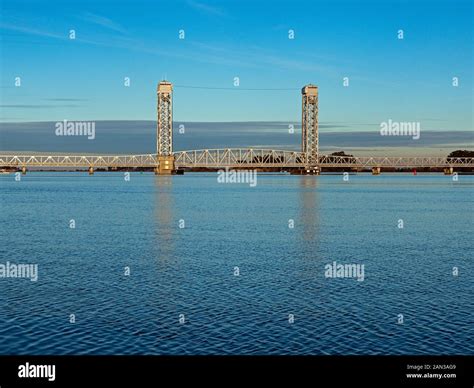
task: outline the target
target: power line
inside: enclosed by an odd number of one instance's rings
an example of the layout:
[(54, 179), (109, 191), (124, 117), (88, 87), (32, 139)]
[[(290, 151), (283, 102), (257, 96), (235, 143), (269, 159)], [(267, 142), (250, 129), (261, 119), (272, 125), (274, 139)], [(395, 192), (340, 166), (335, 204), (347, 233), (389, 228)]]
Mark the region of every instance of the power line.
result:
[(197, 89), (218, 90), (232, 90), (239, 91), (237, 90), (246, 91), (295, 91), (300, 89), (298, 88), (242, 88), (238, 86), (232, 87), (215, 87), (203, 86), (181, 85), (172, 85), (175, 87), (180, 88)]

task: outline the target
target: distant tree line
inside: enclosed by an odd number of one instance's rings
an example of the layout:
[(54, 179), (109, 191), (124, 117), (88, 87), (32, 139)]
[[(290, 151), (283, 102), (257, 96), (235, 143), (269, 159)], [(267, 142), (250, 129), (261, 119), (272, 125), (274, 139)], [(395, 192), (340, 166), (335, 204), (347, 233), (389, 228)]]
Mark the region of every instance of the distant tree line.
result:
[(345, 154), (345, 152), (343, 151), (337, 151), (332, 153), (329, 155), (334, 156), (338, 156), (349, 157), (353, 157), (353, 155), (349, 154)]
[(447, 156), (448, 160), (452, 158), (470, 157), (474, 157), (474, 151), (466, 150), (457, 150), (452, 152)]
[(346, 158), (345, 161), (345, 162), (355, 162), (355, 159), (352, 161), (349, 159), (354, 158), (354, 156), (350, 154), (347, 154), (343, 151), (337, 151), (332, 153), (326, 158), (327, 162), (332, 163), (337, 163), (337, 160), (340, 159), (335, 157), (342, 157)]

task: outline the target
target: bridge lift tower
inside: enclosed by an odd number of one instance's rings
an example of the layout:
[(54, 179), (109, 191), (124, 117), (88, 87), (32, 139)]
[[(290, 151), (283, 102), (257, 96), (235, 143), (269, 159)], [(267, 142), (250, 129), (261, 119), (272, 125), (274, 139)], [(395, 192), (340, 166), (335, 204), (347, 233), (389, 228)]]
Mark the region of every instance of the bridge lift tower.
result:
[(319, 174), (319, 147), (318, 118), (318, 87), (310, 84), (302, 88), (302, 151), (304, 155), (304, 164), (306, 173), (315, 174)]
[(161, 81), (158, 86), (157, 91), (157, 156), (159, 164), (155, 169), (155, 174), (160, 175), (167, 175), (175, 173), (174, 159), (172, 145), (173, 145), (172, 138), (173, 134), (172, 123), (172, 83), (165, 81)]

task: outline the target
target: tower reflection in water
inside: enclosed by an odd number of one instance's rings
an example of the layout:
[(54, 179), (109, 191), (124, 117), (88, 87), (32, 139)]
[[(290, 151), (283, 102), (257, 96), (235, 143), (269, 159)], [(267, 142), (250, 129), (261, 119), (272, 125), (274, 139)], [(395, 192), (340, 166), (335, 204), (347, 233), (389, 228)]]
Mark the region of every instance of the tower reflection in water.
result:
[(300, 277), (306, 279), (320, 279), (321, 269), (322, 263), (324, 259), (321, 252), (321, 237), (320, 203), (321, 195), (319, 192), (321, 184), (319, 176), (299, 176), (298, 198), (299, 228), (296, 243), (297, 246), (295, 254), (302, 259)]
[(173, 176), (154, 176), (155, 194), (155, 207), (154, 211), (155, 221), (155, 250), (158, 263), (162, 265), (169, 265), (174, 261), (175, 251), (175, 238), (176, 228), (178, 227), (177, 220), (174, 219)]
[(314, 248), (314, 244), (319, 241), (320, 224), (319, 213), (319, 196), (318, 187), (319, 185), (318, 180), (321, 178), (314, 176), (301, 176), (299, 182), (299, 207), (301, 228), (302, 230), (300, 234), (303, 241)]

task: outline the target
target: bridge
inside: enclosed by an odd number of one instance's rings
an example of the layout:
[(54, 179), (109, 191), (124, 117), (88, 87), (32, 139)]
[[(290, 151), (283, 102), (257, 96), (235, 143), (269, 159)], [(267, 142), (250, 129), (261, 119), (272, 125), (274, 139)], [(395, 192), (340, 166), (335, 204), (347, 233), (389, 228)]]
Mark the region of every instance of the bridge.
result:
[[(211, 169), (228, 168), (259, 168), (270, 167), (283, 169), (288, 168), (301, 168), (303, 164), (304, 154), (300, 152), (282, 150), (260, 149), (211, 149), (173, 152), (175, 168), (207, 168)], [(75, 155), (15, 155), (0, 155), (0, 166), (16, 167), (20, 169), (27, 166), (36, 167), (43, 167), (112, 168), (156, 168), (159, 162), (156, 154), (132, 155), (89, 155), (85, 156)], [(343, 167), (359, 169), (379, 167), (384, 168), (441, 168), (474, 167), (474, 158), (419, 157), (359, 157), (323, 155), (318, 158), (320, 167), (333, 168)]]
[(18, 169), (25, 173), (29, 167), (56, 167), (68, 169), (87, 168), (91, 174), (97, 169), (115, 170), (120, 169), (153, 169), (157, 175), (167, 175), (186, 170), (211, 170), (227, 168), (234, 169), (265, 169), (305, 174), (318, 174), (325, 169), (335, 169), (360, 170), (371, 169), (373, 174), (379, 174), (382, 169), (414, 169), (418, 168), (443, 169), (445, 174), (452, 174), (456, 168), (474, 168), (474, 158), (422, 157), (366, 157), (323, 155), (319, 153), (318, 110), (318, 88), (313, 85), (307, 85), (302, 90), (302, 144), (301, 151), (244, 148), (210, 149), (183, 151), (173, 151), (172, 108), (172, 84), (163, 80), (158, 86), (157, 133), (157, 154), (129, 155), (50, 155), (46, 154), (30, 155), (0, 154), (0, 168), (11, 168)]

